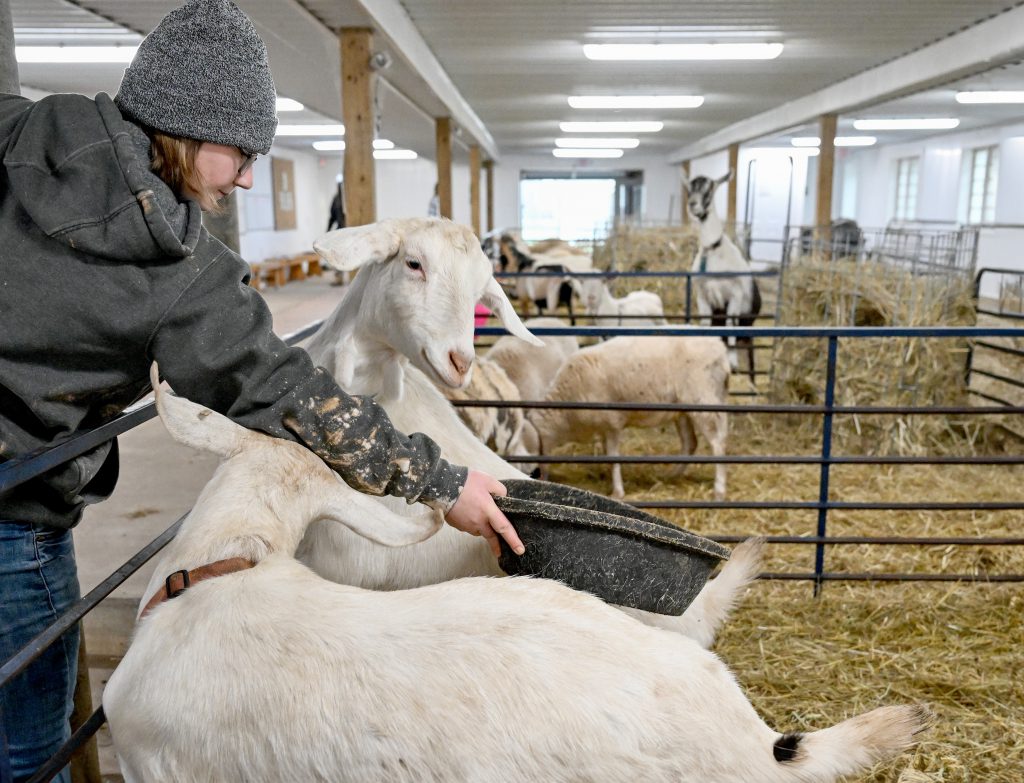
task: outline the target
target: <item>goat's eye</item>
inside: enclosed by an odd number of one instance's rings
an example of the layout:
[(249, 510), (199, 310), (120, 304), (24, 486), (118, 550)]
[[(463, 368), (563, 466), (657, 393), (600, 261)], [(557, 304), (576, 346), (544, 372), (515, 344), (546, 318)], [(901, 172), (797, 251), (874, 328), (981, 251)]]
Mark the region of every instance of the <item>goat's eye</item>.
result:
[(413, 271), (418, 271), (422, 270), (422, 263), (414, 258), (406, 258), (405, 263), (408, 268)]

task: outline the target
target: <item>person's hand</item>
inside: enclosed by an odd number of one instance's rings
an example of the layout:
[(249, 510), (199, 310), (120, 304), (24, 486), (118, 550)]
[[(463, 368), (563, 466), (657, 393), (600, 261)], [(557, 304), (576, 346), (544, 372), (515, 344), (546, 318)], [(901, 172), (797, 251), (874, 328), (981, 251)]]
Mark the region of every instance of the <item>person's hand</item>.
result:
[(507, 494), (506, 488), (496, 479), (488, 474), (470, 469), (468, 474), (466, 483), (458, 499), (445, 518), (451, 526), (461, 531), (482, 536), (487, 540), (495, 556), (499, 557), (501, 552), (498, 535), (502, 537), (517, 555), (525, 553), (525, 548), (512, 525), (495, 504), (492, 496), (503, 496)]

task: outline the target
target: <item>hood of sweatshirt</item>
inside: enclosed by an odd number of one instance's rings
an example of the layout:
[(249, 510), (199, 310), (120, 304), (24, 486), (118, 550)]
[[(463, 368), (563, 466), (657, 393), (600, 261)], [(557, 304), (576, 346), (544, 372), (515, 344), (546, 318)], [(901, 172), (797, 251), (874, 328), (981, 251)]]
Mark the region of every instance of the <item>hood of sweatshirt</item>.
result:
[(191, 255), (199, 238), (203, 220), (198, 204), (190, 200), (180, 201), (165, 183), (150, 170), (149, 140), (141, 128), (124, 119), (111, 98), (102, 92), (93, 100), (81, 95), (54, 95), (35, 102), (16, 96), (0, 96), (0, 154), (8, 189), (38, 228), (52, 238), (82, 252), (113, 261), (166, 261)]

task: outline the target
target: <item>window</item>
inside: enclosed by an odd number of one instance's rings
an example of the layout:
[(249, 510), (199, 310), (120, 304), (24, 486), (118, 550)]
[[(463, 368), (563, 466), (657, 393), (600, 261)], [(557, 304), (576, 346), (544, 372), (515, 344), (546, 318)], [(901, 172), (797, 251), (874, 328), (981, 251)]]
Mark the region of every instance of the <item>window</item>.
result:
[(527, 242), (556, 237), (568, 240), (592, 240), (597, 233), (603, 234), (614, 214), (616, 183), (614, 178), (603, 179), (589, 178), (572, 179), (566, 178), (523, 178), (520, 185), (521, 201), (521, 236)]
[(995, 221), (995, 201), (998, 179), (999, 146), (991, 146), (972, 150), (970, 162), (970, 178), (967, 223), (988, 223)]
[(902, 158), (897, 160), (896, 194), (894, 216), (896, 220), (912, 220), (916, 218), (916, 212), (918, 188), (918, 179), (919, 157), (914, 157)]

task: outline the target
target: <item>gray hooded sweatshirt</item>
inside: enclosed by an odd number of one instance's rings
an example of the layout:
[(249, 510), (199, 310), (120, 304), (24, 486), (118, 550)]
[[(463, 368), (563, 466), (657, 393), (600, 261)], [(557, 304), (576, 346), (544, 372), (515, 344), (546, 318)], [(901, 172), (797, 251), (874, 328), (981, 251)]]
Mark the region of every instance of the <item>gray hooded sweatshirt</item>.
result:
[[(437, 445), (423, 434), (406, 436), (396, 431), (382, 408), (368, 398), (349, 396), (300, 349), (287, 347), (272, 331), (271, 315), (262, 298), (248, 286), (249, 265), (206, 232), (196, 202), (179, 200), (150, 169), (147, 136), (123, 116), (108, 96), (57, 95), (35, 102), (14, 95), (0, 95), (0, 419), (0, 463), (27, 456), (110, 421), (149, 390), (148, 369), (154, 360), (175, 392), (226, 415), (243, 426), (304, 444), (327, 462), (354, 488), (373, 494), (393, 494), (448, 510), (459, 496), (467, 471), (441, 459)], [(116, 440), (0, 494), (0, 520), (69, 528), (79, 521), (84, 505), (110, 495), (117, 477)]]

